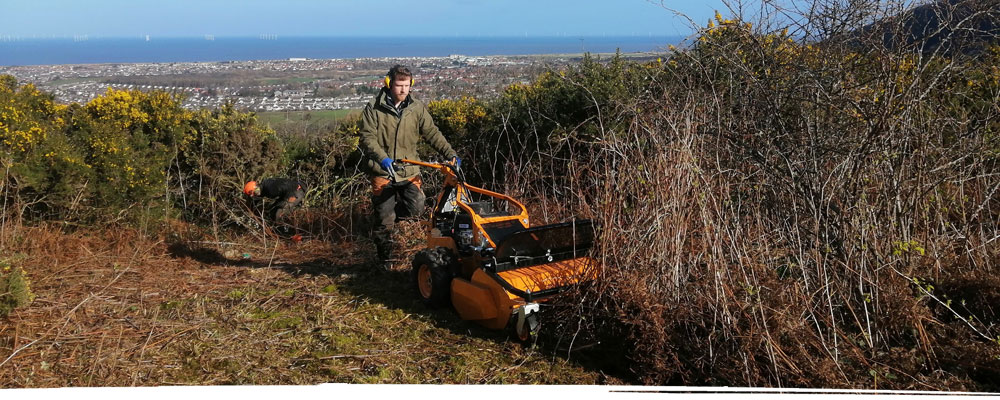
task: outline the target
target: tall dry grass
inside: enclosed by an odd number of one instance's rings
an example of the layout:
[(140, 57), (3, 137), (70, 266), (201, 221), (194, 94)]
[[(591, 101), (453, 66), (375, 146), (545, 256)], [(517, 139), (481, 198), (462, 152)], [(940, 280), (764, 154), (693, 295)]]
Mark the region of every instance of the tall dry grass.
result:
[[(996, 54), (963, 54), (956, 41), (969, 39), (982, 18), (997, 19), (996, 8), (984, 3), (935, 4), (931, 9), (941, 22), (935, 30), (916, 32), (900, 4), (816, 0), (791, 5), (765, 2), (759, 10), (729, 19), (718, 16), (682, 49), (674, 50), (663, 64), (586, 66), (559, 75), (563, 89), (580, 98), (588, 117), (575, 126), (556, 123), (558, 134), (536, 129), (561, 118), (539, 102), (524, 101), (529, 123), (520, 125), (512, 110), (491, 139), (499, 144), (493, 163), (503, 166), (506, 190), (527, 197), (545, 221), (561, 220), (573, 214), (595, 218), (603, 228), (597, 253), (603, 266), (601, 286), (578, 297), (562, 333), (568, 341), (580, 334), (580, 320), (606, 342), (624, 345), (628, 367), (642, 382), (712, 385), (886, 388), (944, 390), (997, 390), (1000, 374), (1000, 320), (994, 306), (1000, 298), (1000, 281), (995, 277), (1000, 256), (1000, 182)], [(617, 71), (629, 83), (610, 96), (591, 83), (595, 76)], [(543, 93), (566, 95), (550, 85), (536, 84)]]

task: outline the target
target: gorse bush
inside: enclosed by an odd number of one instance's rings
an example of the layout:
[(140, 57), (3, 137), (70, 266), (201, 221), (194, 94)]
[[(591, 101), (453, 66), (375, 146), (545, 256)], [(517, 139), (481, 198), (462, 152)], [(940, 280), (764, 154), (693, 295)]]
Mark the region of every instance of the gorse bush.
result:
[(180, 108), (180, 99), (163, 92), (118, 91), (109, 89), (104, 95), (96, 98), (71, 114), (71, 128), (65, 133), (85, 151), (84, 161), (94, 175), (91, 195), (87, 200), (87, 206), (104, 215), (113, 215), (136, 206), (146, 207), (146, 211), (166, 208), (165, 188), (167, 181), (166, 171), (170, 162), (176, 157), (178, 143), (188, 127), (187, 122), (191, 117), (190, 112)]
[(83, 159), (82, 153), (77, 150), (65, 132), (68, 128), (66, 107), (55, 104), (51, 95), (40, 92), (31, 84), (19, 86), (12, 76), (0, 76), (0, 134), (2, 138), (0, 153), (4, 175), (1, 192), (5, 200), (22, 200), (5, 202), (17, 216), (43, 215), (73, 208), (72, 198), (87, 182), (91, 172)]
[[(428, 104), (429, 111), (436, 125), (449, 140), (453, 147), (469, 148), (472, 143), (478, 139), (474, 135), (483, 129), (488, 114), (485, 106), (474, 98), (468, 97), (463, 97), (457, 100), (450, 100), (446, 99), (433, 101)], [(425, 149), (429, 152), (429, 146)]]
[(210, 222), (220, 227), (253, 226), (252, 218), (240, 193), (244, 183), (250, 180), (258, 180), (278, 174), (284, 169), (283, 147), (273, 131), (258, 123), (255, 115), (237, 110), (229, 104), (216, 110), (200, 110), (190, 119), (191, 129), (180, 140), (177, 157), (169, 171), (177, 182), (171, 187), (175, 202), (189, 219), (196, 222)]
[(125, 215), (136, 204), (162, 208), (166, 168), (189, 113), (179, 108), (179, 100), (164, 93), (147, 94), (136, 91), (110, 91), (85, 105), (62, 106), (54, 104), (51, 95), (42, 93), (29, 84), (19, 86), (6, 76), (0, 96), (12, 112), (4, 114), (2, 124), (5, 135), (5, 164), (9, 167), (5, 182), (5, 197), (15, 201), (7, 203), (25, 206), (22, 211), (35, 218), (55, 218), (88, 220), (105, 219), (107, 215)]
[(307, 182), (316, 205), (350, 209), (357, 204), (360, 190), (356, 152), (359, 120), (356, 116), (339, 122), (323, 135), (281, 138), (252, 113), (237, 110), (229, 104), (215, 110), (183, 110), (180, 97), (163, 92), (120, 91), (111, 89), (86, 104), (58, 105), (50, 94), (40, 92), (31, 84), (20, 85), (9, 75), (0, 77), (0, 151), (0, 160), (5, 173), (1, 192), (6, 200), (6, 212), (29, 219), (89, 223), (129, 222), (144, 219), (160, 220), (166, 216), (178, 216), (190, 221), (220, 228), (254, 228), (260, 226), (241, 190), (244, 182), (278, 176), (289, 176)]
[(180, 106), (180, 98), (167, 93), (111, 90), (84, 105), (57, 106), (49, 94), (42, 93), (29, 84), (19, 86), (10, 76), (4, 76), (0, 88), (0, 101), (6, 109), (0, 116), (0, 129), (3, 133), (3, 166), (6, 172), (1, 190), (9, 209), (26, 218), (107, 223), (151, 216), (157, 219), (177, 213), (195, 222), (210, 222), (225, 226), (245, 222), (237, 211), (245, 208), (239, 195), (244, 181), (281, 174), (287, 164), (282, 147), (274, 132), (259, 124), (254, 115), (226, 106), (218, 110), (188, 111)]

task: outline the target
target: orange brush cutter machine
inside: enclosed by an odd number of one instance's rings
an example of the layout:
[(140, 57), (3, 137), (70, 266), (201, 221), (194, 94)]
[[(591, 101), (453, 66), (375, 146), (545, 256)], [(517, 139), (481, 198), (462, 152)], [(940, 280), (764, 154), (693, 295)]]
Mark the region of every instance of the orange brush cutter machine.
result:
[(460, 169), (450, 163), (430, 163), (408, 160), (398, 161), (435, 169), (444, 175), (445, 181), (431, 214), (427, 246), (414, 257), (412, 271), (414, 286), (424, 303), (432, 307), (452, 305), (463, 320), (471, 320), (491, 329), (511, 328), (519, 339), (527, 340), (537, 333), (540, 326), (538, 315), (539, 307), (554, 295), (575, 284), (595, 279), (598, 271), (596, 261), (587, 255), (595, 240), (594, 224), (588, 219), (535, 227), (530, 226), (526, 207), (513, 198), (467, 184)]

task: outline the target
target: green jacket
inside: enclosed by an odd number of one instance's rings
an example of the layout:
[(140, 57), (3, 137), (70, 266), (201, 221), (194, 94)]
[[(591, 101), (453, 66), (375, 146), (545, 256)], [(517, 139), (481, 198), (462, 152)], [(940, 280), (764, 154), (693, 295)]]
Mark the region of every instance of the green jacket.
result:
[[(393, 160), (405, 159), (420, 160), (417, 153), (418, 141), (422, 136), (431, 147), (446, 157), (455, 157), (456, 153), (433, 122), (432, 118), (425, 104), (411, 96), (404, 101), (405, 107), (398, 113), (391, 103), (391, 94), (383, 88), (364, 108), (359, 146), (365, 157), (364, 162), (370, 175), (388, 177), (388, 173), (381, 168), (379, 162), (387, 157)], [(403, 172), (397, 172), (397, 180), (412, 178), (420, 173), (420, 166), (405, 164)]]

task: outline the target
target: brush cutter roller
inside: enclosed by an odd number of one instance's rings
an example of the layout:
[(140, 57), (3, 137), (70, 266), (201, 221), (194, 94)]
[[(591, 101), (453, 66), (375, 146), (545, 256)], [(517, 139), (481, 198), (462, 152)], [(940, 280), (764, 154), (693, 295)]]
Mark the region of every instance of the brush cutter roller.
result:
[(432, 307), (452, 305), (463, 319), (475, 321), (491, 329), (512, 328), (519, 339), (528, 340), (539, 328), (538, 310), (550, 298), (573, 285), (596, 278), (596, 262), (587, 255), (593, 245), (595, 236), (593, 222), (585, 220), (535, 227), (530, 226), (526, 208), (513, 198), (467, 184), (460, 169), (450, 163), (429, 163), (407, 160), (397, 161), (436, 169), (446, 177), (430, 218), (427, 247), (414, 257), (412, 270), (414, 286), (422, 301)]

